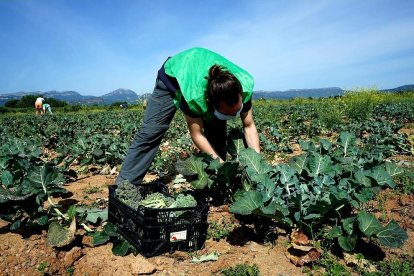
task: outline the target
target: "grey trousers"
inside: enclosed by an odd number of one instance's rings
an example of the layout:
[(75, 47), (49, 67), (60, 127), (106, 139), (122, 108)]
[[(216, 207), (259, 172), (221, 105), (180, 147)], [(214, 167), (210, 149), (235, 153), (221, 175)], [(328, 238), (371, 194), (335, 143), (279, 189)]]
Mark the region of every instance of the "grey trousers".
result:
[[(143, 123), (140, 129), (136, 134), (123, 163), (121, 171), (116, 182), (127, 180), (136, 185), (141, 183), (152, 162), (156, 155), (162, 140), (177, 110), (173, 102), (173, 97), (172, 92), (168, 91), (163, 82), (157, 78), (154, 90), (148, 102), (144, 117)], [(224, 160), (226, 155), (226, 121), (216, 120), (209, 121), (211, 122), (203, 121), (203, 130), (207, 139), (222, 159)]]

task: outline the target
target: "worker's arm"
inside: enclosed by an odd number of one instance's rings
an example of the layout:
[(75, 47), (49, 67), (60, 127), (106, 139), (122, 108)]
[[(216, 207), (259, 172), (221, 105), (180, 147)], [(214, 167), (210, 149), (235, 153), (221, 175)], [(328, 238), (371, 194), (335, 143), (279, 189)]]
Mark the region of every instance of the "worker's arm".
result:
[(242, 113), (240, 114), (244, 130), (244, 133), (245, 137), (248, 147), (253, 149), (258, 153), (260, 153), (260, 147), (259, 136), (254, 122), (252, 113), (252, 109), (251, 108), (248, 112)]
[(185, 116), (188, 126), (191, 138), (195, 144), (199, 149), (201, 151), (210, 155), (213, 159), (220, 158), (220, 162), (224, 162), (223, 161), (216, 152), (211, 145), (205, 136), (203, 130), (203, 122), (202, 118), (193, 118), (186, 115)]

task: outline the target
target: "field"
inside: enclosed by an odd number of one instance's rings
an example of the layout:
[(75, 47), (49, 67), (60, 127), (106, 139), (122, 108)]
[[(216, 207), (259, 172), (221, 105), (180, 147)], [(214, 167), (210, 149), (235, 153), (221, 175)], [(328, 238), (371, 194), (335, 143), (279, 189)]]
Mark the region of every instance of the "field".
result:
[[(114, 183), (129, 145), (140, 126), (144, 111), (138, 106), (125, 110), (82, 108), (73, 112), (58, 110), (52, 115), (38, 116), (22, 113), (0, 115), (0, 262), (0, 269), (4, 275), (250, 275), (410, 275), (414, 269), (414, 97), (413, 92), (391, 94), (363, 90), (348, 93), (344, 97), (317, 99), (296, 99), (283, 101), (257, 100), (253, 103), (255, 123), (259, 132), (262, 154), (244, 148), (239, 122), (229, 122), (228, 161), (222, 164), (201, 155), (193, 145), (181, 112), (177, 113), (145, 180), (149, 182), (157, 180), (166, 184), (172, 193), (190, 189), (196, 198), (209, 204), (209, 226), (207, 243), (200, 251), (168, 253), (147, 259), (133, 252), (133, 248), (116, 233), (115, 226), (107, 222), (108, 186)], [(209, 255), (213, 260), (198, 263), (201, 257)]]

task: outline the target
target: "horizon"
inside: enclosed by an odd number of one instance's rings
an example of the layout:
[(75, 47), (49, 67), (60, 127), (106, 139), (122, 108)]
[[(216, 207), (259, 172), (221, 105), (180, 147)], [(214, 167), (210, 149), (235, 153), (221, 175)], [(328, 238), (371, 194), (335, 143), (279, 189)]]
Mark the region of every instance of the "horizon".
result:
[[(60, 91), (56, 90), (44, 91), (20, 91), (9, 93), (0, 93), (0, 99), (2, 95), (3, 96), (20, 94), (21, 93), (25, 93), (29, 95), (38, 95), (48, 93), (59, 93), (74, 92), (79, 94), (85, 97), (100, 97), (114, 92), (118, 90), (127, 90), (131, 91), (135, 93), (139, 96), (146, 94), (151, 94), (151, 92), (144, 93), (142, 94), (137, 92), (132, 89), (124, 88), (116, 88), (118, 89), (101, 94), (92, 95), (88, 94), (84, 94), (78, 91), (72, 90), (64, 90)], [(308, 90), (331, 89), (340, 89), (343, 91), (354, 91), (350, 89), (344, 89), (340, 87), (334, 86), (330, 87), (322, 87), (300, 88), (294, 88), (283, 90), (254, 90), (253, 92), (259, 93), (263, 93), (286, 92), (295, 91)], [(378, 89), (374, 87), (368, 87), (368, 89), (372, 89), (380, 91), (385, 90), (389, 90), (405, 86), (414, 86), (414, 84), (405, 84), (394, 87), (390, 87), (382, 89)], [(356, 91), (360, 88), (353, 89)], [(360, 87), (364, 89), (367, 87)]]
[(139, 95), (152, 92), (157, 72), (167, 57), (191, 47), (204, 47), (219, 53), (251, 73), (255, 80), (255, 91), (279, 91), (336, 87), (346, 90), (365, 88), (389, 89), (414, 83), (414, 1), (371, 0), (367, 1), (294, 1), (284, 2), (239, 0), (230, 2), (212, 1), (197, 1), (189, 2), (184, 0), (164, 1), (160, 0), (122, 1), (45, 0), (41, 1), (21, 0), (8, 1), (0, 0), (0, 21), (5, 28), (0, 34), (1, 41), (8, 42), (0, 44), (0, 94), (25, 92), (74, 91), (86, 96), (101, 96), (123, 87), (134, 91)]

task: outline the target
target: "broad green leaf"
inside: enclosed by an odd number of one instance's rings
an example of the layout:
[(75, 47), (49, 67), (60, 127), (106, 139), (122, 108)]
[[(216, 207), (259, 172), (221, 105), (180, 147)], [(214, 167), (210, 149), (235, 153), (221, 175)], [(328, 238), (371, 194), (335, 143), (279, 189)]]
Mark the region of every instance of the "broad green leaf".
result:
[(241, 163), (246, 166), (246, 171), (251, 178), (255, 178), (257, 176), (255, 175), (265, 174), (271, 171), (272, 167), (264, 161), (261, 155), (254, 150), (250, 148), (249, 148), (241, 150), (239, 158)]
[(355, 140), (355, 135), (351, 133), (343, 132), (342, 132), (338, 141), (338, 142), (342, 147), (343, 151), (343, 155), (344, 157), (348, 156), (350, 148), (354, 144)]
[(329, 156), (323, 156), (317, 153), (313, 153), (309, 158), (308, 170), (310, 174), (314, 177), (315, 177), (321, 174), (329, 174), (334, 173), (332, 166), (332, 162)]
[(229, 131), (227, 149), (230, 154), (233, 158), (234, 159), (238, 160), (241, 151), (246, 148), (244, 144), (244, 135), (240, 129), (236, 128)]
[(327, 152), (328, 151), (332, 148), (332, 144), (329, 140), (323, 139), (319, 139), (319, 142), (324, 150)]
[(248, 215), (252, 213), (255, 210), (261, 207), (263, 201), (263, 197), (261, 193), (254, 191), (247, 191), (234, 202), (230, 207), (230, 211), (234, 213), (244, 215)]
[(394, 221), (391, 221), (389, 224), (380, 231), (376, 233), (376, 237), (378, 238), (379, 243), (385, 246), (396, 248), (398, 248), (402, 246), (407, 239), (408, 241), (408, 236), (406, 232)]
[(66, 227), (61, 225), (57, 222), (52, 222), (49, 226), (47, 237), (48, 244), (54, 247), (61, 247), (65, 246), (69, 244), (75, 239), (76, 225), (76, 220), (73, 220), (70, 227)]
[(257, 185), (260, 190), (263, 191), (263, 202), (265, 202), (272, 198), (275, 190), (275, 183), (270, 179), (268, 175), (264, 174), (262, 174), (255, 180), (259, 183)]
[(128, 252), (129, 249), (131, 245), (125, 240), (122, 241), (114, 244), (112, 250), (113, 254), (117, 256), (125, 256)]
[(44, 193), (48, 193), (48, 186), (52, 185), (61, 186), (65, 181), (63, 174), (59, 173), (60, 172), (56, 169), (48, 166), (37, 166), (39, 167), (34, 167), (28, 174), (27, 178), (30, 182), (31, 184), (30, 186), (36, 190), (41, 189)]
[(366, 212), (367, 211), (360, 211), (357, 216), (359, 228), (363, 234), (370, 238), (371, 236), (376, 234), (377, 233), (383, 228), (381, 224), (375, 216)]
[(91, 235), (93, 239), (93, 246), (100, 245), (104, 244), (110, 240), (110, 237), (106, 232), (102, 231), (98, 231), (91, 234)]
[(384, 168), (380, 167), (375, 167), (377, 168), (372, 169), (367, 176), (372, 178), (375, 180), (378, 185), (383, 186), (387, 185), (391, 188), (395, 188), (396, 185), (395, 184), (392, 178), (387, 172)]
[(354, 230), (354, 223), (356, 220), (356, 218), (355, 217), (351, 217), (349, 218), (343, 219), (342, 224), (343, 224), (343, 228), (349, 235), (353, 235), (352, 234)]
[(295, 170), (286, 164), (278, 164), (276, 167), (276, 168), (280, 173), (280, 178), (281, 184), (285, 185), (291, 183), (295, 183), (297, 182), (297, 178), (295, 177), (296, 173)]
[(94, 224), (96, 224), (97, 223), (100, 218), (101, 220), (102, 221), (106, 221), (108, 218), (108, 209), (90, 208), (86, 208), (78, 207), (76, 211), (81, 214), (86, 212), (86, 220)]
[(333, 226), (332, 229), (331, 228), (327, 234), (327, 238), (330, 239), (336, 238), (340, 237), (343, 233), (341, 227), (337, 226)]
[(366, 187), (370, 187), (371, 186), (371, 182), (369, 178), (365, 176), (365, 175), (364, 171), (360, 170), (354, 174), (354, 177), (357, 183), (362, 185)]
[(0, 186), (0, 203), (5, 203), (11, 201), (22, 201), (26, 200), (33, 195), (32, 194), (32, 193), (24, 195), (22, 195), (18, 193), (8, 189), (5, 189)]
[(233, 184), (235, 176), (239, 172), (237, 171), (238, 165), (237, 163), (229, 162), (225, 162), (217, 171), (217, 180), (219, 183), (232, 184)]
[(274, 198), (273, 198), (270, 203), (266, 206), (263, 206), (259, 209), (264, 213), (262, 214), (271, 215), (275, 215), (278, 210), (283, 216), (287, 216), (289, 213), (289, 209), (284, 206), (282, 206), (282, 202), (278, 202), (278, 200)]
[(117, 228), (114, 224), (110, 223), (107, 223), (103, 228), (104, 232), (110, 236), (117, 236)]
[(350, 251), (354, 250), (356, 244), (357, 238), (357, 236), (356, 235), (346, 236), (342, 236), (342, 235), (338, 237), (338, 242), (342, 249), (343, 249), (346, 251)]
[(390, 176), (393, 177), (394, 177), (403, 173), (404, 173), (404, 169), (400, 167), (395, 164), (390, 162), (386, 162), (385, 165), (385, 169)]
[(374, 198), (375, 194), (372, 188), (364, 188), (358, 193), (354, 193), (355, 198), (359, 201), (363, 203), (367, 202), (372, 199)]
[(303, 171), (306, 167), (308, 159), (306, 155), (301, 155), (303, 156), (298, 156), (294, 157), (289, 160), (289, 166), (295, 169), (299, 175), (302, 174)]
[(206, 187), (206, 186), (210, 186), (213, 182), (210, 180), (208, 175), (205, 171), (204, 168), (205, 169), (207, 165), (202, 161), (202, 158), (193, 156), (181, 162), (177, 162), (176, 167), (177, 171), (184, 176), (193, 176), (197, 175), (198, 179), (191, 182), (192, 186), (196, 189), (202, 189)]
[(10, 171), (6, 170), (1, 174), (1, 183), (7, 188), (13, 186), (13, 176)]

